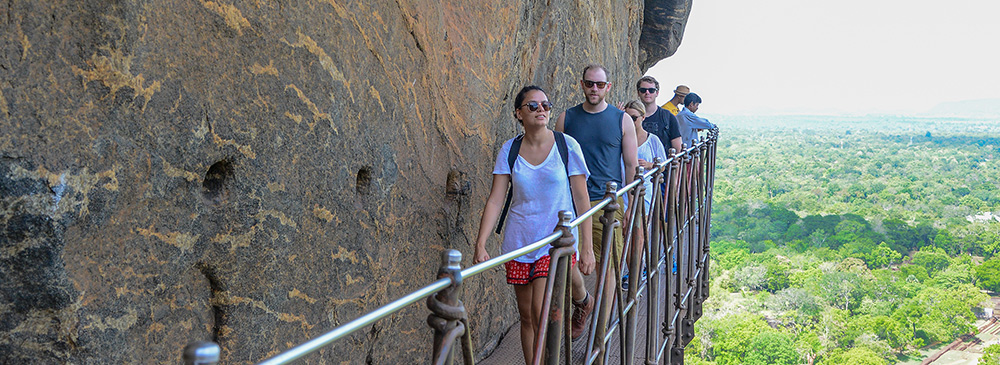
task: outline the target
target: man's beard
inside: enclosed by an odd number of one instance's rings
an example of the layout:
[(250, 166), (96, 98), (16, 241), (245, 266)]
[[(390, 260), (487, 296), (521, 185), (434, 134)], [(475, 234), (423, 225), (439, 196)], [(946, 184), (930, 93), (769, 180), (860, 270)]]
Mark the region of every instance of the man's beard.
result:
[(604, 97), (600, 96), (598, 96), (599, 99), (595, 102), (593, 103), (590, 101), (591, 99), (590, 95), (586, 95), (585, 100), (585, 101), (588, 105), (595, 106), (599, 105), (604, 101)]

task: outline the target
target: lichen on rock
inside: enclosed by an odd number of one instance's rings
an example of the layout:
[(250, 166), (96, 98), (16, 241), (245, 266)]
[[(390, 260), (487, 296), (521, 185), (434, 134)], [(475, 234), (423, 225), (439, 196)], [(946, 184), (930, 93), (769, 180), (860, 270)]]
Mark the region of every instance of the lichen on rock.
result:
[[(690, 1), (361, 1), (148, 1), (48, 0), (0, 3), (4, 21), (0, 63), (0, 363), (175, 363), (185, 343), (200, 340), (218, 340), (226, 363), (253, 363), (314, 337), (433, 281), (442, 249), (458, 248), (469, 265), (480, 212), (489, 190), (496, 151), (519, 128), (510, 115), (512, 97), (525, 84), (541, 85), (560, 110), (580, 102), (579, 69), (588, 62), (602, 62), (611, 72), (613, 102), (633, 97), (631, 86), (642, 71), (677, 48)], [(429, 358), (426, 307), (414, 305), (307, 358), (306, 362), (423, 363)], [(479, 357), (488, 352), (517, 317), (511, 290), (502, 284), (503, 272), (495, 271), (465, 281), (465, 298)], [(668, 30), (666, 38), (646, 29)]]

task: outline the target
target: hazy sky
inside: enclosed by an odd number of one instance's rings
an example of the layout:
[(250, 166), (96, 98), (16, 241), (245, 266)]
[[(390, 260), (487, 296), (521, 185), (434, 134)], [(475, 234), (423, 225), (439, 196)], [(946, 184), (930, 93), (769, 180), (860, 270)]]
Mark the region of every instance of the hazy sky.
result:
[(923, 112), (942, 102), (951, 101), (1000, 98), (1000, 1), (994, 0), (849, 0), (827, 1), (799, 0), (694, 0), (682, 43), (675, 55), (660, 62), (646, 73), (661, 81), (661, 104), (671, 97), (674, 85), (687, 84), (705, 100), (698, 112), (730, 114), (777, 112), (838, 113), (884, 113), (911, 114)]

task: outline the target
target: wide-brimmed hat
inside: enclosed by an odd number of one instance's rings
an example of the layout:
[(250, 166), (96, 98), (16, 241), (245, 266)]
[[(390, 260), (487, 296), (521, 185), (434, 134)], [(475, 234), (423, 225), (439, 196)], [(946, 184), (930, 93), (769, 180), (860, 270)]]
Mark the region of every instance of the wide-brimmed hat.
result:
[(686, 96), (690, 91), (689, 87), (685, 85), (678, 85), (674, 91), (675, 94), (681, 96)]

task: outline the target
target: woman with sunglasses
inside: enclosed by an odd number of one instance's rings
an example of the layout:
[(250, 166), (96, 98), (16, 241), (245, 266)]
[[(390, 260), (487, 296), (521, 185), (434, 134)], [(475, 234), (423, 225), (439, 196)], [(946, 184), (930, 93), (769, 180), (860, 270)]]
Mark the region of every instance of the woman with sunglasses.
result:
[[(652, 135), (641, 127), (645, 117), (645, 107), (639, 100), (632, 100), (625, 105), (624, 110), (631, 118), (634, 122), (638, 148), (637, 147), (638, 164), (647, 171), (655, 167), (653, 162), (657, 157), (662, 161), (666, 160), (666, 155), (665, 148), (659, 137)], [(646, 186), (645, 207), (648, 216), (653, 192), (651, 181), (645, 181), (644, 184)], [(635, 173), (626, 171), (625, 173)]]
[[(658, 158), (662, 161), (666, 160), (666, 152), (661, 140), (656, 135), (652, 135), (642, 128), (642, 124), (645, 119), (646, 109), (643, 103), (637, 100), (633, 100), (624, 105), (623, 109), (632, 119), (635, 127), (636, 139), (638, 146), (637, 150), (638, 164), (647, 171), (655, 167), (653, 161)], [(647, 179), (643, 181), (645, 188), (644, 202), (645, 212), (648, 218), (650, 214), (653, 194), (653, 182)], [(638, 245), (641, 253), (645, 242), (644, 235), (645, 229), (632, 229), (633, 244)], [(628, 286), (628, 273), (625, 273), (622, 280), (623, 288), (627, 290)], [(622, 169), (626, 174), (630, 172), (624, 170), (624, 163)], [(627, 195), (626, 196), (626, 204), (628, 204)], [(631, 256), (628, 261), (631, 262)], [(638, 215), (637, 218), (642, 219)]]
[[(511, 200), (500, 250), (502, 255), (535, 242), (551, 234), (558, 221), (558, 212), (564, 210), (574, 212), (574, 218), (590, 207), (586, 183), (589, 173), (579, 144), (571, 136), (564, 136), (568, 152), (567, 165), (563, 164), (554, 132), (548, 126), (552, 106), (542, 89), (536, 86), (526, 86), (515, 97), (513, 115), (525, 129), (523, 135), (505, 142), (498, 153), (494, 167), (492, 188), (482, 216), (475, 249), (474, 264), (489, 260), (490, 256), (486, 248), (486, 242), (502, 209), (509, 182), (512, 186)], [(520, 317), (520, 335), (525, 361), (531, 364), (547, 280), (534, 280), (548, 277), (550, 244), (542, 248), (515, 259), (505, 264), (507, 283), (513, 285)], [(588, 304), (591, 311), (594, 301), (584, 287), (582, 278), (572, 274), (574, 301)], [(580, 270), (589, 275), (595, 265), (592, 245), (576, 246), (580, 255)], [(588, 217), (574, 233), (578, 241), (590, 242), (591, 221)], [(508, 154), (516, 138), (522, 138), (518, 154), (512, 170), (508, 163)], [(576, 254), (571, 259), (571, 266), (575, 266)]]

